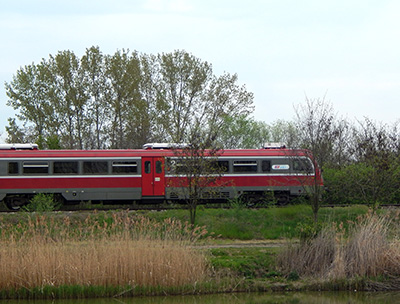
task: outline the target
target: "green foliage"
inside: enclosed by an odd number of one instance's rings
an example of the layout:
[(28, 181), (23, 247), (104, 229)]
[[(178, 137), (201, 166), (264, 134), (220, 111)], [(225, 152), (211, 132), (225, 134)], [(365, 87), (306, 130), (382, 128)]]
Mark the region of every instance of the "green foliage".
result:
[(296, 231), (301, 242), (307, 242), (313, 239), (319, 234), (323, 227), (323, 224), (320, 222), (308, 221), (304, 221), (306, 222), (301, 222), (297, 224), (296, 229)]
[[(198, 214), (196, 223), (200, 226), (205, 226), (209, 232), (223, 239), (238, 239), (242, 240), (257, 239), (263, 239), (278, 240), (284, 238), (299, 238), (298, 224), (306, 222), (311, 224), (310, 219), (313, 213), (308, 205), (292, 205), (284, 207), (275, 207), (259, 209), (238, 208), (226, 209), (205, 209)], [(353, 207), (333, 208), (322, 208), (320, 211), (320, 222), (342, 222), (346, 224), (348, 220), (354, 220), (360, 215), (368, 213), (368, 207), (364, 206), (351, 206)], [(161, 220), (170, 217), (179, 219), (184, 222), (189, 220), (186, 210), (169, 210), (164, 212), (149, 212), (148, 216)]]
[(242, 199), (238, 197), (237, 198), (229, 199), (228, 204), (229, 202), (230, 207), (234, 209), (239, 211), (247, 207), (247, 203)]
[(300, 278), (299, 274), (295, 271), (293, 271), (289, 273), (287, 279), (290, 281), (296, 281), (300, 279)]
[(400, 163), (395, 159), (383, 169), (363, 162), (350, 164), (342, 168), (324, 168), (324, 177), (325, 187), (329, 190), (325, 194), (325, 202), (332, 204), (367, 204), (373, 206), (381, 204), (380, 203), (397, 204), (400, 194)]
[[(104, 55), (98, 47), (90, 47), (80, 59), (71, 51), (61, 51), (38, 63), (25, 66), (18, 70), (11, 81), (5, 85), (8, 98), (7, 105), (16, 110), (18, 120), (10, 119), (7, 129), (9, 142), (34, 142), (39, 141), (41, 146), (50, 148), (85, 149), (126, 148), (139, 148), (148, 141), (185, 142), (195, 133), (203, 135), (208, 134), (214, 138), (223, 126), (227, 116), (235, 117), (240, 115), (246, 118), (253, 110), (253, 94), (247, 91), (244, 86), (238, 86), (238, 75), (225, 73), (219, 77), (213, 74), (212, 65), (184, 51), (177, 51), (155, 55), (140, 54), (126, 50), (118, 51), (111, 55)], [(17, 121), (21, 122), (22, 127), (18, 125)]]
[(249, 279), (262, 278), (281, 277), (280, 273), (276, 272), (275, 260), (278, 250), (275, 248), (220, 248), (216, 249), (211, 249), (211, 255), (210, 262), (215, 270), (228, 269), (237, 275), (242, 277), (243, 276)]
[(219, 134), (219, 141), (223, 144), (225, 149), (253, 149), (262, 147), (264, 143), (270, 140), (269, 127), (266, 123), (262, 122), (256, 121), (252, 118), (248, 118), (247, 115), (241, 115), (237, 117), (225, 116), (224, 123)]
[(39, 193), (34, 196), (27, 205), (22, 207), (23, 210), (29, 212), (46, 212), (53, 211), (59, 208), (59, 204), (56, 202), (53, 194), (49, 194)]

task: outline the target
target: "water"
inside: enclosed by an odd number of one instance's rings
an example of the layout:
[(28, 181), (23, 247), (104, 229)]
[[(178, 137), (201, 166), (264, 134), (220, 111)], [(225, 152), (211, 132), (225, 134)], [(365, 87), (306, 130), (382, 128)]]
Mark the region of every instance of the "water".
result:
[[(38, 300), (33, 302), (36, 304), (94, 304), (184, 304), (269, 304), (275, 303), (312, 304), (342, 304), (375, 303), (373, 304), (388, 303), (393, 304), (400, 303), (400, 292), (381, 293), (381, 292), (372, 293), (362, 292), (318, 292), (300, 293), (293, 292), (291, 293), (249, 293), (227, 294), (208, 295), (196, 296), (178, 296), (156, 297), (123, 298), (101, 299), (65, 300)], [(0, 301), (0, 303), (17, 304), (21, 304), (34, 303), (31, 301), (12, 300), (10, 301)]]

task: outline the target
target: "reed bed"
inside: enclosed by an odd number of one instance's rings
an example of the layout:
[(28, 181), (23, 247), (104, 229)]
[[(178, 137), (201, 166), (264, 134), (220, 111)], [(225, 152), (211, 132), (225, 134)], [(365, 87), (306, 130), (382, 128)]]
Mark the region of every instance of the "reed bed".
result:
[(160, 223), (141, 216), (133, 216), (126, 212), (110, 214), (100, 214), (89, 216), (83, 221), (72, 222), (67, 216), (59, 220), (43, 215), (27, 216), (26, 221), (15, 225), (0, 225), (0, 289), (37, 288), (48, 286), (78, 285), (83, 286), (133, 286), (177, 287), (203, 282), (207, 276), (207, 268), (206, 257), (199, 251), (191, 248), (191, 244), (206, 234), (205, 230), (201, 228), (192, 229), (189, 225), (170, 219)]
[(299, 244), (289, 244), (278, 259), (278, 263), (284, 273), (296, 273), (301, 276), (306, 276), (338, 280), (343, 279), (365, 277), (374, 278), (378, 277), (395, 278), (400, 276), (400, 239), (398, 234), (399, 228), (399, 212), (382, 215), (377, 215), (373, 211), (364, 216), (359, 217), (357, 221), (349, 224), (348, 230), (344, 229), (342, 224), (326, 227), (315, 237)]

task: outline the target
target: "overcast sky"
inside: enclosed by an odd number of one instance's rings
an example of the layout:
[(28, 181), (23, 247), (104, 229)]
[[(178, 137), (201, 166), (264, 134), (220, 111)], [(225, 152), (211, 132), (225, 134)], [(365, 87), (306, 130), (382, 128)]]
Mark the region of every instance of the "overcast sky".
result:
[(114, 54), (116, 50), (128, 49), (142, 53), (154, 54), (184, 50), (213, 65), (214, 73), (219, 76), (224, 72), (239, 74), (239, 84), (244, 84), (255, 96), (255, 119), (269, 123), (280, 119), (291, 120), (295, 116), (293, 106), (304, 102), (305, 98), (325, 98), (331, 102), (337, 113), (350, 119), (362, 119), (366, 116), (374, 120), (390, 124), (398, 120), (400, 105), (400, 1), (396, 0), (246, 0), (57, 0), (0, 0), (0, 106), (0, 132), (4, 136), (7, 119), (15, 114), (8, 106), (3, 82), (10, 82), (19, 68), (33, 63), (38, 64), (41, 60), (64, 50), (71, 50), (80, 58), (88, 47), (98, 46), (104, 54)]

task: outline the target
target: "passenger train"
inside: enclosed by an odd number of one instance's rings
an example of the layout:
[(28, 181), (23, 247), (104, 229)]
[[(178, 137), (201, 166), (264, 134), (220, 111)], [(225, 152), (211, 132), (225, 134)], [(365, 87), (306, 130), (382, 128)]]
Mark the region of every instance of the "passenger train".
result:
[[(167, 163), (177, 158), (174, 146), (170, 144), (145, 144), (144, 149), (126, 150), (39, 150), (36, 144), (2, 144), (0, 148), (0, 199), (11, 209), (18, 209), (29, 202), (36, 193), (53, 194), (64, 203), (76, 203), (82, 201), (91, 201), (137, 203), (148, 203), (172, 201), (178, 201), (183, 199), (178, 189), (183, 176), (173, 171)], [(306, 194), (306, 187), (316, 185), (323, 187), (321, 172), (308, 150), (287, 149), (284, 145), (267, 145), (260, 149), (247, 149), (221, 150), (216, 160), (225, 170), (220, 177), (221, 183), (213, 199), (221, 199), (225, 200), (240, 197), (248, 200), (261, 199), (268, 193), (273, 193), (280, 202), (286, 202), (290, 198)]]

